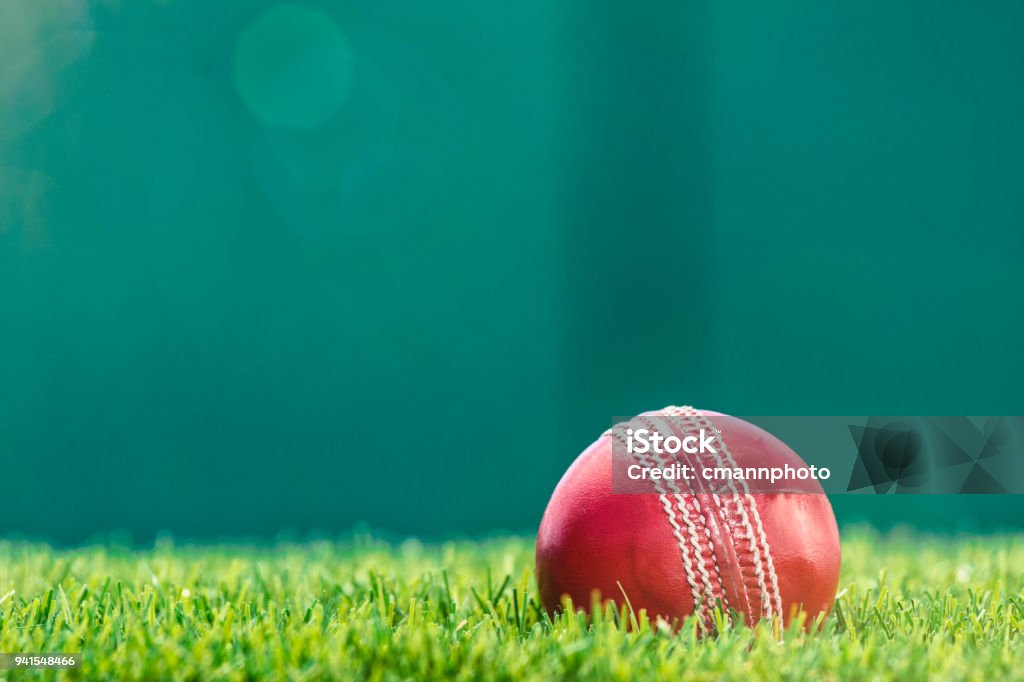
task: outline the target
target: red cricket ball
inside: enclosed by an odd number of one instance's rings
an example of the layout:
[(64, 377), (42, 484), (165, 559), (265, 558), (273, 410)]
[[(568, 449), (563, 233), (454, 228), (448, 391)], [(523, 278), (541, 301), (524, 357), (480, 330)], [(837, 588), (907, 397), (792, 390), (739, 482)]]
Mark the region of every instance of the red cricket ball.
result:
[[(634, 610), (678, 624), (699, 610), (703, 629), (715, 604), (737, 611), (750, 626), (762, 618), (791, 622), (802, 610), (811, 618), (829, 611), (837, 590), (840, 566), (840, 539), (831, 506), (818, 481), (800, 482), (800, 492), (711, 492), (693, 482), (664, 483), (644, 494), (613, 493), (613, 434), (610, 429), (578, 457), (557, 485), (540, 524), (536, 551), (536, 568), (541, 599), (549, 612), (559, 609), (562, 597), (568, 595), (576, 606), (588, 608), (595, 590), (604, 598), (623, 603), (623, 592)], [(721, 452), (731, 467), (807, 466), (786, 444), (758, 427), (733, 417), (715, 421)], [(725, 417), (717, 413), (674, 407), (639, 416), (692, 420), (694, 425), (708, 425), (708, 417)]]

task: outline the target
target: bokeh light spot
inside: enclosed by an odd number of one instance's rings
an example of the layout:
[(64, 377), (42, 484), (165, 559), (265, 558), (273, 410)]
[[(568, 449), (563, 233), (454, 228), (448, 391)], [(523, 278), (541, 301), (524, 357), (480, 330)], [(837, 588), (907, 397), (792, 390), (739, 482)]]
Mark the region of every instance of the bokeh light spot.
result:
[(264, 125), (291, 130), (310, 130), (325, 123), (342, 108), (351, 87), (353, 66), (352, 51), (348, 40), (333, 20), (323, 11), (298, 5), (282, 4), (270, 8), (258, 16), (243, 30), (236, 44), (234, 67), (234, 85), (239, 95), (252, 114)]

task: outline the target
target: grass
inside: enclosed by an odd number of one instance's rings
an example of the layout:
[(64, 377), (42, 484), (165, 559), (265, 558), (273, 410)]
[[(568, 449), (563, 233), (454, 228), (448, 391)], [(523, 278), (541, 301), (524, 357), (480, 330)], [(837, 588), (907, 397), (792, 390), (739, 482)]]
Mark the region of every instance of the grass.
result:
[[(692, 626), (675, 633), (625, 609), (606, 608), (590, 620), (574, 613), (548, 620), (536, 602), (531, 541), (522, 537), (426, 546), (412, 540), (396, 545), (369, 538), (264, 547), (185, 547), (163, 542), (146, 551), (99, 546), (60, 551), (41, 544), (0, 543), (0, 652), (83, 651), (84, 668), (73, 671), (0, 671), (0, 679), (375, 679), (696, 679), (1024, 679), (1024, 536), (938, 538), (883, 536), (861, 531), (845, 534), (843, 572), (837, 606), (820, 631), (809, 634), (794, 628), (774, 638), (769, 627), (725, 629), (713, 638), (698, 639)], [(622, 625), (636, 617), (639, 628)]]

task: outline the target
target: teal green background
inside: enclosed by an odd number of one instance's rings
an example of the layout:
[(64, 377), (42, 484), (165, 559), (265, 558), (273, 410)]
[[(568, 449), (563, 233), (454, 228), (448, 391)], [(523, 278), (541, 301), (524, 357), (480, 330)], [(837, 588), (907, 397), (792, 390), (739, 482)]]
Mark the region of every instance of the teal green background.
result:
[[(1019, 3), (659, 2), (377, 3), (13, 0), (0, 4), (0, 520), (0, 531), (74, 541), (120, 528), (143, 540), (162, 530), (194, 537), (344, 530), (361, 521), (381, 530), (429, 535), (533, 529), (562, 470), (615, 416), (682, 402), (736, 414), (1024, 414), (1021, 295), (1024, 290), (1024, 5)], [(950, 530), (1024, 525), (1021, 497), (841, 498), (833, 500), (840, 520)]]

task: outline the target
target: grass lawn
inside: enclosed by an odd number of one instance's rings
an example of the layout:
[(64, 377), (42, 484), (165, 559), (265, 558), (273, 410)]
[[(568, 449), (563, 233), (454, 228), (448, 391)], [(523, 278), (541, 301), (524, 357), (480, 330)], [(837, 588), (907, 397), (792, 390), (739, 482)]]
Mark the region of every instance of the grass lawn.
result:
[(163, 543), (145, 552), (101, 546), (59, 551), (39, 544), (0, 543), (0, 652), (83, 652), (83, 668), (71, 672), (0, 671), (0, 679), (325, 679), (451, 678), (456, 679), (745, 679), (1024, 679), (1024, 535), (943, 539), (908, 536), (880, 536), (864, 531), (846, 533), (840, 595), (834, 612), (813, 635), (794, 628), (776, 639), (767, 627), (724, 629), (717, 637), (699, 640), (692, 626), (677, 634), (641, 620), (639, 629), (622, 626), (632, 615), (607, 609), (592, 621), (575, 614), (547, 620), (536, 602), (531, 538), (512, 538), (425, 545), (412, 541), (393, 545), (370, 538), (269, 547), (188, 547)]

